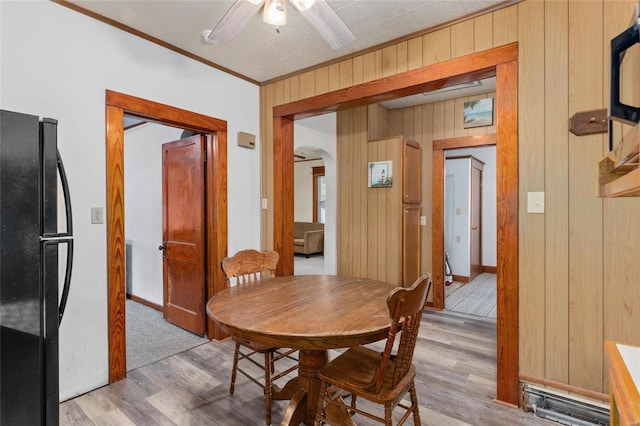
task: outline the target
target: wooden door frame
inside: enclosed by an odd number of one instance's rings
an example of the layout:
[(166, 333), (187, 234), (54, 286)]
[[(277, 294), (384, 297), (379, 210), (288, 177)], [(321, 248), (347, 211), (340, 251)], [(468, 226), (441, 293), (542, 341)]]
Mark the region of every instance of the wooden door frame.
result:
[[(519, 404), (518, 263), (518, 42), (505, 45), (393, 75), (320, 95), (273, 107), (274, 249), (280, 253), (280, 260), (277, 271), (279, 275), (293, 275), (293, 231), (294, 211), (293, 188), (293, 121), (298, 119), (357, 107), (484, 78), (496, 76), (497, 150), (497, 271), (497, 401), (516, 406)], [(444, 258), (433, 253), (433, 265), (443, 265), (432, 270), (432, 278), (436, 286), (444, 280)], [(443, 160), (435, 158), (434, 171)], [(433, 222), (433, 229), (444, 224)], [(436, 193), (434, 187), (433, 197), (444, 195)]]
[(312, 190), (313, 194), (312, 201), (313, 207), (312, 209), (313, 213), (313, 222), (318, 222), (318, 196), (319, 198), (318, 189), (318, 178), (325, 176), (325, 166), (319, 166), (315, 167), (312, 167)]
[[(445, 258), (444, 240), (445, 242), (444, 221), (445, 193), (444, 182), (445, 184), (445, 159), (444, 151), (452, 149), (484, 147), (497, 145), (497, 135), (493, 133), (482, 135), (435, 140), (433, 140), (432, 146), (432, 200), (433, 204), (432, 213), (432, 256), (434, 265), (440, 264), (444, 265)], [(445, 309), (444, 294), (444, 277), (440, 280), (433, 280), (433, 301), (430, 306), (436, 309)], [(500, 196), (496, 177), (497, 199), (499, 200)], [(496, 158), (496, 164), (499, 165), (499, 163)], [(501, 214), (498, 209), (497, 214)]]
[[(219, 265), (227, 253), (227, 122), (222, 120), (106, 89), (106, 173), (107, 265), (108, 317), (109, 384), (126, 377), (125, 274), (124, 173), (124, 113), (154, 122), (206, 134), (206, 192), (205, 196), (206, 210), (206, 280), (205, 297), (209, 297), (224, 289), (224, 275)], [(206, 330), (208, 338), (220, 338), (224, 334), (207, 318)]]
[[(483, 228), (482, 224), (483, 216), (482, 200), (483, 194), (483, 182), (484, 176), (483, 169), (484, 163), (472, 156), (471, 157), (470, 166), (471, 164), (470, 174), (471, 190), (470, 197), (471, 201), (470, 206), (471, 219), (475, 213), (475, 210), (478, 209), (477, 226), (477, 235), (475, 236), (476, 240), (474, 240), (473, 227), (470, 230), (470, 242), (475, 242), (475, 244), (470, 244), (470, 260), (474, 258), (473, 254), (474, 246), (476, 243), (478, 247), (477, 257), (479, 262), (477, 266), (481, 269), (475, 273), (472, 271), (474, 264), (470, 261), (470, 280), (474, 279), (482, 272), (483, 262), (483, 252), (482, 248), (483, 242)], [(474, 198), (475, 182), (474, 177), (474, 169), (479, 171), (479, 182), (476, 183), (478, 186), (478, 199)], [(470, 220), (470, 224), (472, 224), (472, 220)]]

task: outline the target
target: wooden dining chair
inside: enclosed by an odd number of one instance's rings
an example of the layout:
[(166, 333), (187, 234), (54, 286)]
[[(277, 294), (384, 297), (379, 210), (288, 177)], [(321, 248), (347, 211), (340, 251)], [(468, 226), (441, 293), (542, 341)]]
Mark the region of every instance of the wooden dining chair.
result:
[[(255, 343), (239, 338), (233, 337), (235, 344), (234, 358), (231, 376), (230, 395), (234, 395), (236, 376), (238, 371), (263, 389), (264, 393), (266, 412), (265, 420), (267, 425), (271, 425), (272, 383), (294, 371), (298, 368), (298, 361), (293, 354), (297, 351), (293, 349), (282, 349)], [(243, 250), (230, 257), (223, 258), (222, 267), (227, 279), (227, 286), (231, 285), (231, 279), (236, 278), (236, 285), (248, 285), (255, 280), (275, 276), (275, 269), (280, 256), (276, 251), (262, 252), (254, 250)], [(245, 360), (261, 368), (264, 373), (263, 381), (251, 374), (240, 366), (239, 362)], [(295, 365), (276, 373), (275, 362), (287, 358), (295, 361)], [(255, 360), (259, 356), (264, 357), (259, 361)]]
[[(367, 347), (359, 346), (351, 348), (322, 368), (319, 373), (321, 385), (315, 421), (315, 425), (326, 424), (343, 426), (331, 417), (331, 409), (346, 412), (350, 415), (359, 414), (388, 425), (392, 425), (392, 414), (397, 405), (406, 410), (398, 425), (403, 425), (412, 413), (415, 426), (421, 425), (420, 420), (417, 396), (414, 382), (416, 371), (412, 361), (422, 315), (427, 295), (431, 286), (430, 274), (424, 274), (410, 288), (395, 288), (387, 298), (387, 305), (392, 322), (383, 352), (376, 351)], [(384, 407), (384, 417), (363, 410), (357, 406), (358, 396)], [(410, 407), (402, 400), (408, 391), (410, 395)], [(351, 401), (348, 406), (342, 398), (351, 393)], [(399, 332), (400, 339), (394, 354), (394, 344)]]

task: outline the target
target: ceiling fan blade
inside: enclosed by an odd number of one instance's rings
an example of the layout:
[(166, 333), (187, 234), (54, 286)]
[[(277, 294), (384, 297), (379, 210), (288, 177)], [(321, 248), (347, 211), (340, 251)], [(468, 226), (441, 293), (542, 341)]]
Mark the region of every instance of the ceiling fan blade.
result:
[(229, 41), (236, 37), (248, 22), (252, 16), (256, 14), (263, 4), (264, 0), (237, 0), (216, 26), (209, 34), (206, 39), (210, 42)]
[(326, 0), (316, 0), (309, 9), (304, 10), (298, 6), (297, 2), (290, 1), (298, 11), (320, 34), (334, 49), (338, 49), (355, 40), (355, 36), (339, 16), (327, 2)]

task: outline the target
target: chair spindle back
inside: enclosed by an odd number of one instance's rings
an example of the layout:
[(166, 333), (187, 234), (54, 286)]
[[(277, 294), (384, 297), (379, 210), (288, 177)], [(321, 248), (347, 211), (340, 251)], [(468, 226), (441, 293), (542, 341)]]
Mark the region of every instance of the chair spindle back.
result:
[[(386, 372), (393, 360), (394, 369), (392, 383), (394, 387), (406, 375), (411, 366), (419, 329), (426, 299), (432, 283), (429, 274), (425, 274), (417, 279), (410, 288), (396, 288), (388, 297), (387, 304), (392, 322), (381, 361), (377, 368), (373, 378), (367, 387), (379, 394)], [(397, 333), (401, 334), (396, 355), (392, 355)]]
[(238, 284), (245, 284), (263, 278), (275, 276), (275, 270), (279, 259), (279, 255), (276, 251), (262, 252), (249, 249), (240, 251), (232, 257), (227, 257), (222, 260), (222, 268), (227, 278), (227, 286), (230, 286), (230, 278), (236, 278)]

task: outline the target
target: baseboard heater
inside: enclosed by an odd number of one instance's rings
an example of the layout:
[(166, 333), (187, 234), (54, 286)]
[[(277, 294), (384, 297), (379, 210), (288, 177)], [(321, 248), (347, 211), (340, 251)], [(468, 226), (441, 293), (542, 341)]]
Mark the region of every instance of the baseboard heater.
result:
[(541, 388), (527, 383), (522, 383), (523, 406), (526, 411), (533, 411), (536, 416), (542, 418), (564, 425), (575, 426), (609, 426), (609, 409), (605, 404), (600, 405), (580, 398), (575, 398), (571, 395), (558, 393), (545, 388)]

